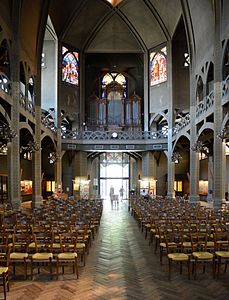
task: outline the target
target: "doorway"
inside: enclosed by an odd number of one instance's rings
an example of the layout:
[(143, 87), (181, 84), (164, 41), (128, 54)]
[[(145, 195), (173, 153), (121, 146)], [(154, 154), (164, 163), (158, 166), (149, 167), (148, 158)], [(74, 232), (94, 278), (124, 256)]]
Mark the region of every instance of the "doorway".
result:
[(100, 194), (103, 199), (110, 199), (110, 190), (113, 186), (113, 194), (117, 196), (119, 200), (126, 200), (129, 196), (129, 155), (125, 153), (118, 152), (112, 152), (110, 153), (104, 153), (100, 155)]

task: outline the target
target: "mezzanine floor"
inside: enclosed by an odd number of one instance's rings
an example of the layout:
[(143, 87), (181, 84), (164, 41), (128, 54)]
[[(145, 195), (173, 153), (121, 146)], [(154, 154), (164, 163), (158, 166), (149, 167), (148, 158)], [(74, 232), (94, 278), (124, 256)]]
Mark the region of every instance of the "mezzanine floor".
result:
[(80, 267), (79, 278), (78, 280), (70, 273), (60, 276), (58, 281), (54, 273), (53, 278), (42, 270), (41, 274), (32, 281), (29, 279), (24, 282), (22, 274), (23, 269), (17, 269), (18, 275), (10, 281), (10, 291), (7, 295), (7, 299), (12, 300), (66, 300), (64, 299), (85, 300), (125, 299), (138, 300), (178, 300), (182, 299), (187, 300), (191, 299), (206, 300), (215, 299), (220, 300), (229, 299), (229, 272), (221, 274), (219, 281), (212, 278), (211, 270), (208, 268), (205, 274), (200, 273), (197, 280), (188, 280), (185, 268), (181, 276), (177, 270), (172, 271), (172, 280), (168, 282), (167, 261), (165, 258), (163, 265), (160, 265), (159, 258), (159, 254), (154, 254), (153, 248), (144, 237), (135, 220), (128, 211), (127, 201), (121, 202), (119, 206), (111, 208), (110, 201), (106, 200), (104, 203), (104, 209), (99, 230), (90, 250), (85, 267)]

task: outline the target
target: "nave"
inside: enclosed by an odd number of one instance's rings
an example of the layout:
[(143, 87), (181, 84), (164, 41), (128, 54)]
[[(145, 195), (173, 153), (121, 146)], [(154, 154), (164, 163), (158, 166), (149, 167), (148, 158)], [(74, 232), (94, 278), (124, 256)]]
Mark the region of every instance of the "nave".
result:
[(168, 267), (166, 257), (163, 261), (163, 265), (160, 264), (159, 257), (159, 253), (155, 254), (153, 245), (149, 246), (149, 241), (145, 239), (136, 221), (128, 210), (128, 204), (125, 200), (118, 206), (111, 207), (110, 201), (106, 200), (104, 203), (103, 213), (98, 233), (90, 249), (90, 253), (87, 257), (86, 266), (79, 268), (79, 279), (77, 280), (74, 275), (69, 273), (62, 276), (57, 280), (54, 273), (51, 281), (49, 276), (44, 273), (37, 277), (35, 276), (32, 282), (29, 277), (26, 281), (19, 276), (10, 281), (10, 291), (7, 295), (7, 299), (18, 300), (30, 300), (35, 299), (44, 300), (49, 300), (53, 299), (58, 300), (73, 299), (84, 300), (129, 299), (150, 300), (201, 299), (215, 299), (220, 300), (228, 299), (229, 295), (228, 272), (225, 274), (222, 273), (219, 280), (212, 279), (211, 270), (207, 269), (205, 274), (199, 273), (197, 280), (188, 280), (187, 273), (185, 267), (182, 276), (176, 269), (172, 273), (172, 279), (168, 282)]

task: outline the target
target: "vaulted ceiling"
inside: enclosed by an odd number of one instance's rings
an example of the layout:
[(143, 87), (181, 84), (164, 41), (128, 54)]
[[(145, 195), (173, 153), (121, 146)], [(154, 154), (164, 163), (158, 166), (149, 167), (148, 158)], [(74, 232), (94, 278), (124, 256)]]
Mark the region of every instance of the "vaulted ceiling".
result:
[(181, 6), (179, 0), (124, 0), (120, 1), (114, 0), (67, 0), (51, 0), (49, 12), (53, 25), (60, 40), (65, 42), (87, 52), (142, 52), (155, 46), (159, 45), (171, 38), (181, 15)]

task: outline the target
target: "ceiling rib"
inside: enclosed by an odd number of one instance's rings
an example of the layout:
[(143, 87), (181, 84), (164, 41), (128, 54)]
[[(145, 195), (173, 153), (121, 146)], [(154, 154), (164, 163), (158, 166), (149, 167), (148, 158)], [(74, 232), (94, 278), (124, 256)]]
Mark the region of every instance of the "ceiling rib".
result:
[(158, 23), (162, 31), (163, 32), (166, 39), (166, 40), (170, 40), (171, 38), (171, 37), (167, 28), (165, 24), (160, 16), (160, 15), (156, 9), (153, 5), (149, 0), (143, 0), (143, 1), (149, 10), (151, 12)]
[(97, 34), (108, 20), (115, 14), (119, 15), (119, 16), (129, 29), (134, 36), (137, 41), (140, 45), (143, 51), (145, 52), (147, 49), (146, 45), (139, 34), (136, 29), (126, 16), (126, 15), (123, 14), (120, 9), (127, 3), (124, 1), (119, 4), (118, 7), (110, 7), (111, 11), (106, 14), (103, 19), (101, 19), (100, 23), (98, 23), (83, 46), (83, 49), (84, 51), (89, 48), (90, 45), (94, 39)]
[(70, 29), (75, 20), (80, 14), (84, 7), (86, 6), (87, 0), (83, 0), (79, 5), (74, 8), (71, 15), (68, 19), (68, 20), (64, 26), (59, 38), (61, 40), (63, 40)]

